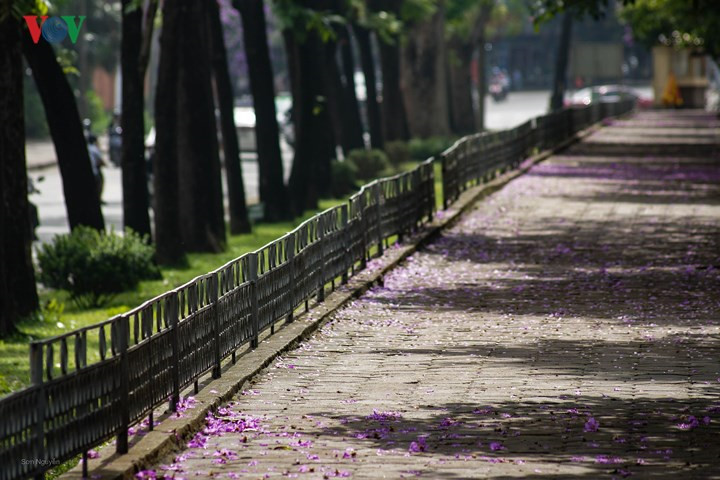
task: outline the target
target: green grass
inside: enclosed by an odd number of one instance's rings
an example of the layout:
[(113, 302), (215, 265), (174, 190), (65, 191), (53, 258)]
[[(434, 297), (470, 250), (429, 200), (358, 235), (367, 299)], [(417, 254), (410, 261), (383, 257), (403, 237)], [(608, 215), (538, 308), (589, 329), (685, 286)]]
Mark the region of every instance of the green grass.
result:
[[(189, 254), (187, 265), (180, 267), (162, 268), (163, 280), (143, 281), (136, 290), (122, 293), (114, 297), (108, 304), (101, 308), (82, 309), (70, 302), (67, 292), (52, 290), (40, 291), (41, 310), (38, 314), (19, 323), (16, 334), (0, 340), (0, 397), (30, 385), (29, 356), (29, 343), (34, 340), (50, 337), (99, 322), (131, 309), (154, 297), (185, 283), (195, 277), (209, 272), (246, 253), (257, 249), (282, 236), (318, 211), (309, 211), (302, 217), (294, 221), (256, 224), (251, 234), (229, 236), (226, 251), (215, 254), (205, 253)], [(442, 187), (440, 179), (440, 164), (435, 164), (435, 190), (438, 209), (442, 208)], [(88, 338), (88, 364), (99, 360), (99, 356), (96, 339)], [(318, 212), (342, 203), (342, 199), (321, 200)], [(407, 171), (418, 165), (415, 161), (402, 164), (398, 171)], [(383, 172), (390, 175), (396, 172)]]
[[(70, 301), (67, 292), (52, 290), (40, 290), (41, 311), (36, 315), (17, 324), (17, 333), (0, 340), (0, 396), (28, 386), (30, 382), (29, 359), (29, 343), (33, 340), (51, 337), (78, 328), (96, 323), (129, 310), (156, 296), (185, 283), (195, 277), (216, 269), (229, 261), (246, 253), (257, 249), (282, 236), (318, 211), (310, 211), (296, 221), (256, 224), (252, 233), (228, 237), (228, 243), (225, 251), (217, 254), (204, 253), (188, 254), (187, 265), (180, 267), (162, 268), (163, 280), (144, 281), (135, 291), (124, 292), (114, 297), (108, 304), (101, 308), (83, 309), (77, 307)], [(318, 212), (341, 203), (342, 199), (321, 200)], [(98, 360), (97, 348), (89, 342), (88, 349), (88, 363)]]

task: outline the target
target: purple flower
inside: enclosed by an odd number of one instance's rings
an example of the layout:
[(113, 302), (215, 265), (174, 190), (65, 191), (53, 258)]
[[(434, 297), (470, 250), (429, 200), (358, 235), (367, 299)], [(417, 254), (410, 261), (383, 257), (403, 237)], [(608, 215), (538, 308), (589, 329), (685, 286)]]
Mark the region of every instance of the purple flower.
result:
[(594, 417), (590, 417), (587, 421), (584, 426), (584, 431), (587, 432), (594, 432), (598, 431), (599, 427), (599, 423)]
[(504, 450), (505, 448), (501, 443), (497, 442), (491, 442), (490, 445), (490, 449), (493, 451), (497, 451)]
[(417, 441), (412, 441), (409, 447), (409, 451), (413, 453), (424, 452), (425, 452), (427, 447), (426, 442), (426, 437), (422, 436), (420, 436), (419, 438), (418, 436)]
[(135, 478), (140, 479), (155, 479), (157, 478), (156, 471), (154, 470), (143, 470), (135, 474)]

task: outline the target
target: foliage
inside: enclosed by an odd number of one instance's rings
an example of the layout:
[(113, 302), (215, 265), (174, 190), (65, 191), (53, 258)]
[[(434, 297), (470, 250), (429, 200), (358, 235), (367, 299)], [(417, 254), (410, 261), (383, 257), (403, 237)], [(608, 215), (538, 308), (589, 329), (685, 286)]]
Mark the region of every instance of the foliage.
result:
[(623, 0), (616, 2), (612, 0), (536, 0), (532, 3), (536, 25), (545, 21), (564, 11), (572, 11), (578, 16), (589, 15), (596, 19), (603, 17), (608, 11), (612, 11), (617, 3), (622, 4), (621, 17), (631, 24), (636, 36), (645, 44), (652, 45), (658, 42), (668, 45), (685, 46), (703, 46), (714, 58), (720, 56), (720, 32), (717, 27), (720, 22), (720, 2), (713, 0)]
[(336, 161), (338, 160), (332, 162), (331, 166), (332, 170), (332, 178), (331, 193), (333, 197), (340, 198), (357, 188), (357, 167), (353, 162), (347, 161)]
[(401, 141), (392, 141), (390, 142), (386, 142), (384, 148), (390, 163), (396, 170), (402, 165), (410, 161), (411, 159), (410, 150), (407, 142)]
[(414, 138), (410, 140), (409, 145), (410, 155), (413, 160), (424, 160), (439, 154), (451, 146), (456, 139), (452, 137), (435, 136), (423, 139), (419, 138)]
[(346, 161), (351, 163), (356, 167), (357, 173), (357, 178), (361, 180), (370, 180), (376, 178), (385, 170), (389, 167), (389, 161), (387, 156), (383, 151), (375, 149), (368, 150), (360, 149), (350, 151)]
[(160, 272), (153, 262), (154, 250), (143, 238), (128, 229), (123, 237), (113, 232), (106, 234), (87, 227), (79, 227), (69, 234), (56, 236), (52, 242), (41, 246), (37, 256), (40, 269), (38, 278), (44, 284), (49, 287), (68, 291), (72, 300), (79, 305), (98, 306), (108, 301), (114, 294), (136, 288), (140, 280), (157, 278)]
[(713, 55), (717, 57), (720, 53), (720, 35), (717, 30), (717, 26), (720, 22), (720, 4), (713, 1), (706, 1), (690, 2), (683, 0), (637, 0), (621, 10), (621, 18), (626, 21), (632, 26), (634, 36), (642, 43), (649, 46), (659, 43), (666, 45), (686, 47), (696, 47), (703, 46)]
[(92, 123), (91, 124), (92, 131), (97, 135), (101, 135), (110, 122), (110, 115), (105, 110), (101, 98), (93, 91), (89, 89), (86, 93), (86, 98), (88, 109), (88, 116)]

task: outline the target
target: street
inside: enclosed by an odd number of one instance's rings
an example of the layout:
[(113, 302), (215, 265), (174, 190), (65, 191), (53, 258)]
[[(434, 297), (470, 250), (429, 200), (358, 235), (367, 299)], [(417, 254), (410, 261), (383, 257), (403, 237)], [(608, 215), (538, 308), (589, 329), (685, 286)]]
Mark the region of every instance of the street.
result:
[[(40, 193), (29, 196), (30, 200), (38, 206), (40, 223), (37, 233), (40, 242), (47, 242), (55, 235), (69, 232), (60, 174), (55, 162), (51, 140), (42, 142), (29, 142), (27, 148), (28, 164), (31, 170), (29, 174), (35, 181)], [(549, 99), (549, 91), (530, 91), (528, 92), (511, 92), (505, 101), (495, 102), (488, 95), (485, 100), (486, 112), (486, 124), (488, 129), (507, 129), (546, 112)], [(105, 183), (102, 209), (106, 225), (118, 231), (122, 231), (122, 191), (121, 170), (110, 163), (106, 155), (108, 166), (104, 169)], [(258, 202), (258, 168), (254, 153), (244, 153), (242, 165), (246, 197), (249, 204)], [(286, 181), (289, 175), (292, 158), (292, 149), (282, 142)], [(38, 177), (44, 177), (43, 181), (37, 182)], [(223, 181), (224, 191), (226, 186)]]

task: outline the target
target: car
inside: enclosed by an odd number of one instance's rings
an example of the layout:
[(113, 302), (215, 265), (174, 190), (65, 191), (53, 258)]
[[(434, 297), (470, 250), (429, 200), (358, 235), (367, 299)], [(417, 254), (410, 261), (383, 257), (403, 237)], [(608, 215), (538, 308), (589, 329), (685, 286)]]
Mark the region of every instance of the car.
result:
[(651, 106), (653, 102), (651, 98), (641, 94), (640, 91), (624, 85), (602, 85), (598, 86), (584, 88), (573, 93), (565, 102), (566, 106), (577, 106), (590, 105), (594, 103), (613, 103), (628, 100), (636, 100), (638, 107), (647, 107)]

